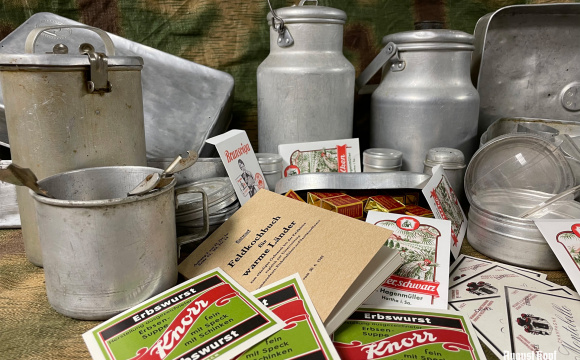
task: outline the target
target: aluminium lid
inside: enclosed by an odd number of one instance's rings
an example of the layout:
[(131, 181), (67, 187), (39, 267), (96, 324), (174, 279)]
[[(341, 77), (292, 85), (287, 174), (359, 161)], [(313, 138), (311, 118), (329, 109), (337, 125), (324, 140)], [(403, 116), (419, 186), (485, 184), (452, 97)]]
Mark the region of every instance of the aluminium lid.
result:
[[(88, 56), (79, 54), (0, 54), (0, 68), (4, 71), (17, 71), (26, 70), (29, 68), (59, 67), (74, 68), (88, 68), (90, 65)], [(107, 56), (107, 63), (110, 71), (120, 67), (137, 67), (140, 69), (143, 65), (143, 58), (136, 56)]]
[(399, 167), (402, 163), (403, 153), (397, 150), (385, 148), (373, 148), (363, 151), (363, 164), (377, 167), (388, 168)]
[(466, 167), (464, 154), (458, 149), (441, 147), (430, 149), (427, 154), (424, 163), (425, 165), (433, 167), (437, 165), (442, 165), (444, 169), (462, 169)]
[[(333, 23), (344, 24), (347, 18), (346, 13), (342, 10), (330, 7), (305, 5), (307, 6), (295, 6), (280, 8), (275, 10), (276, 14), (284, 20), (284, 22), (289, 24), (294, 23), (311, 23), (315, 22), (320, 23)], [(270, 24), (272, 20), (272, 13), (268, 11), (267, 18), (268, 23)]]
[(398, 45), (401, 44), (420, 44), (433, 43), (448, 44), (452, 43), (457, 44), (463, 44), (470, 45), (473, 51), (474, 36), (470, 34), (457, 30), (439, 29), (430, 29), (428, 30), (422, 30), (408, 31), (390, 34), (382, 38), (382, 44), (385, 45), (392, 42)]

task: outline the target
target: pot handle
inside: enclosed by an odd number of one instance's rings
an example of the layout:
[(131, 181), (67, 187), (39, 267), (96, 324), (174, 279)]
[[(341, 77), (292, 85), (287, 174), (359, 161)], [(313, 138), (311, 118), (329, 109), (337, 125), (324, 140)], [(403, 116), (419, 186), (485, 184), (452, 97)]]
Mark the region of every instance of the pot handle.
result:
[(28, 35), (25, 42), (25, 53), (34, 53), (34, 48), (39, 35), (44, 32), (48, 30), (68, 28), (78, 28), (92, 31), (98, 34), (102, 40), (105, 46), (105, 52), (107, 56), (115, 56), (115, 48), (113, 43), (107, 32), (97, 28), (83, 25), (55, 25), (53, 26), (40, 27), (32, 30)]
[(398, 49), (395, 43), (389, 42), (379, 53), (359, 76), (356, 80), (356, 85), (359, 90), (363, 88), (368, 82), (386, 63), (391, 62), (393, 65), (393, 71), (402, 71), (405, 67), (405, 62), (399, 59), (398, 53)]
[(187, 193), (200, 193), (202, 196), (202, 200), (203, 208), (202, 206), (203, 220), (203, 231), (182, 236), (177, 238), (178, 252), (178, 257), (179, 255), (181, 246), (195, 241), (200, 240), (207, 236), (209, 232), (209, 216), (207, 196), (204, 190), (198, 187), (194, 186), (187, 186), (175, 190), (175, 203), (177, 209), (178, 203), (178, 196)]

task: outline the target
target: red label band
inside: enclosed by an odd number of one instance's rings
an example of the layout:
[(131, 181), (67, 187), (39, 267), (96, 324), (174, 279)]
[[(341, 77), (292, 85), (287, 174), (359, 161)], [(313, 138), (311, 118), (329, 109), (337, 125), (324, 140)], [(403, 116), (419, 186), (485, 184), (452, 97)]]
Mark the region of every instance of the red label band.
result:
[(342, 172), (344, 173), (348, 172), (348, 167), (347, 152), (346, 150), (347, 146), (346, 144), (341, 146), (337, 144), (337, 150), (338, 168), (338, 172)]
[(439, 297), (438, 288), (440, 282), (415, 279), (408, 278), (395, 275), (391, 275), (382, 285), (384, 287), (407, 291), (408, 292), (416, 293), (425, 295)]
[(445, 350), (456, 352), (460, 350), (472, 351), (472, 348), (469, 342), (469, 338), (467, 334), (460, 331), (444, 329), (426, 329), (424, 330), (416, 330), (402, 333), (368, 344), (363, 344), (359, 341), (354, 341), (349, 344), (334, 342), (335, 347), (342, 360), (367, 360), (378, 359), (398, 354), (416, 347), (431, 344), (442, 343)]

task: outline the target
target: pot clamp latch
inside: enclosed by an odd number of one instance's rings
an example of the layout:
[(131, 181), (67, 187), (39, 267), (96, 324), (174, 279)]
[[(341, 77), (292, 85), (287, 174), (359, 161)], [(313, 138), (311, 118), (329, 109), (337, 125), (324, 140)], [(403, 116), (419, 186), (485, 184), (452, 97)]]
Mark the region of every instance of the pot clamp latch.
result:
[(288, 47), (294, 44), (294, 40), (290, 32), (286, 26), (285, 28), (284, 20), (279, 16), (276, 13), (272, 7), (270, 0), (268, 0), (268, 4), (272, 15), (272, 26), (278, 33), (278, 37), (277, 42), (278, 46), (283, 48)]
[[(84, 43), (79, 46), (80, 53), (88, 55), (89, 65), (89, 72), (87, 84), (88, 93), (97, 93), (102, 94), (107, 92), (111, 92), (112, 88), (111, 84), (108, 80), (108, 57), (115, 56), (115, 48), (113, 42), (106, 32), (100, 29), (83, 25), (53, 25), (51, 26), (41, 27), (33, 29), (28, 35), (25, 42), (25, 52), (29, 54), (35, 53), (35, 45), (40, 34), (52, 30), (56, 30), (68, 28), (76, 28), (94, 32), (100, 36), (105, 48), (105, 53), (98, 53), (91, 44)], [(62, 44), (57, 44), (53, 50), (53, 54), (68, 54), (68, 48)]]

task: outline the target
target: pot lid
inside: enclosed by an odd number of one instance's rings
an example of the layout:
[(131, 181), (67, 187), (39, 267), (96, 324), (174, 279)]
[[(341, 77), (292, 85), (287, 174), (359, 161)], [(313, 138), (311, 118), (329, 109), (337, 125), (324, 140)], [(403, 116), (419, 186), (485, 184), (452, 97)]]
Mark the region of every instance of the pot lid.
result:
[[(494, 189), (521, 189), (538, 191), (551, 194), (557, 194), (575, 185), (574, 174), (562, 151), (552, 143), (538, 136), (529, 134), (508, 134), (492, 139), (481, 147), (473, 156), (466, 170), (464, 182), (465, 193), (471, 205), (475, 202), (473, 198)], [(507, 198), (503, 201), (513, 201)]]
[[(195, 186), (201, 188), (206, 193), (207, 197), (208, 207), (219, 207), (213, 211), (215, 211), (227, 206), (236, 200), (235, 191), (228, 177), (222, 177), (220, 178), (212, 178), (201, 180), (197, 182), (177, 187), (179, 188), (191, 186)], [(178, 206), (176, 210), (176, 216), (187, 214), (191, 212), (201, 212), (202, 206), (202, 195), (197, 193), (196, 193), (178, 195)], [(230, 201), (227, 199), (233, 199), (234, 199)]]
[[(347, 18), (346, 12), (335, 8), (319, 6), (306, 5), (308, 6), (296, 6), (280, 8), (275, 10), (276, 14), (283, 19), (285, 23), (319, 22), (324, 23), (337, 23), (344, 24)], [(267, 19), (268, 23), (271, 23), (272, 19), (272, 13), (268, 12)]]
[(385, 36), (382, 40), (383, 46), (391, 42), (392, 42), (398, 45), (401, 44), (437, 43), (455, 43), (473, 45), (474, 41), (474, 36), (470, 34), (457, 30), (439, 29), (431, 29), (427, 30), (421, 30), (401, 32)]
[[(18, 67), (90, 67), (89, 57), (85, 55), (53, 54), (0, 54), (0, 66), (2, 66), (2, 70), (10, 70), (12, 66), (15, 70), (19, 70)], [(111, 56), (106, 58), (108, 59), (108, 67), (118, 67), (120, 66), (143, 67), (143, 58), (135, 56)]]
[(282, 158), (279, 154), (271, 153), (257, 153), (255, 154), (262, 172), (281, 172), (283, 168)]

